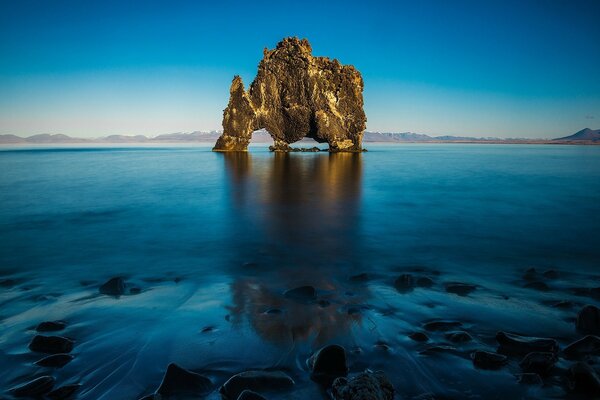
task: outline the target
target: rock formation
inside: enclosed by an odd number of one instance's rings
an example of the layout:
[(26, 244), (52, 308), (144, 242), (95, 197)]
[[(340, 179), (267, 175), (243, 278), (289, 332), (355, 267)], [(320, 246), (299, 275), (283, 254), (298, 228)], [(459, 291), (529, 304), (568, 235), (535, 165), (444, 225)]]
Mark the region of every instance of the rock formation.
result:
[(366, 118), (363, 108), (363, 82), (361, 74), (353, 66), (340, 64), (338, 60), (325, 57), (313, 57), (311, 47), (307, 39), (285, 38), (272, 50), (265, 49), (263, 58), (259, 65), (257, 75), (247, 92), (240, 77), (235, 75), (230, 90), (230, 98), (223, 117), (223, 133), (214, 146), (213, 151), (246, 151), (253, 131), (265, 128), (273, 138), (275, 144), (270, 149), (276, 151), (287, 151), (292, 150), (289, 145), (305, 137), (312, 138), (320, 143), (327, 142), (331, 151), (361, 151), (362, 136), (365, 129)]

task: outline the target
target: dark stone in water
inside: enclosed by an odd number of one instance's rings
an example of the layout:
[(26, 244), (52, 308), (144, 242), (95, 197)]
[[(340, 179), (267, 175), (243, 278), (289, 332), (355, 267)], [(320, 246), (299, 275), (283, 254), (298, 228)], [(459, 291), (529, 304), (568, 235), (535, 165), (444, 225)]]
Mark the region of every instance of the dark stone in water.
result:
[(523, 286), (526, 288), (541, 291), (548, 291), (550, 290), (549, 286), (545, 283), (541, 281), (534, 281), (528, 283)]
[(174, 363), (168, 365), (167, 370), (159, 387), (156, 392), (162, 396), (180, 395), (184, 394), (189, 395), (205, 395), (209, 393), (213, 384), (210, 379), (199, 374), (185, 369)]
[(559, 277), (559, 273), (555, 270), (552, 269), (544, 271), (542, 275), (546, 278), (549, 279), (556, 279)]
[(432, 346), (425, 349), (419, 352), (419, 354), (424, 355), (430, 356), (438, 354), (442, 354), (446, 353), (451, 354), (455, 354), (455, 355), (459, 354), (458, 350), (455, 347), (442, 345), (438, 345), (436, 346)]
[(302, 302), (308, 302), (316, 300), (316, 289), (311, 286), (302, 286), (292, 289), (288, 290), (284, 293), (284, 297), (297, 301)]
[(114, 277), (107, 281), (107, 282), (100, 286), (99, 290), (101, 294), (109, 295), (114, 296), (119, 296), (125, 294), (125, 283), (122, 277)]
[(402, 274), (395, 280), (394, 285), (395, 288), (398, 292), (403, 293), (407, 293), (413, 290), (414, 290), (415, 283), (414, 278), (411, 274)]
[(551, 305), (552, 307), (562, 309), (569, 309), (573, 307), (574, 306), (573, 302), (565, 300), (561, 300), (563, 301), (559, 301)]
[(598, 307), (591, 305), (585, 305), (580, 311), (577, 316), (576, 324), (577, 330), (583, 333), (600, 334), (600, 310)]
[(563, 351), (563, 356), (568, 359), (578, 359), (587, 356), (600, 355), (600, 338), (592, 335), (588, 335), (583, 338), (568, 345)]
[(137, 287), (131, 287), (129, 292), (131, 292), (129, 293), (133, 295), (137, 294), (140, 294), (141, 292), (141, 288)]
[(595, 396), (600, 394), (600, 378), (594, 369), (589, 365), (583, 362), (578, 362), (570, 367), (569, 372), (572, 384), (572, 389), (583, 394), (590, 396)]
[(244, 390), (239, 396), (236, 400), (266, 400), (266, 398), (261, 395), (260, 394), (250, 390)]
[(307, 364), (311, 372), (311, 378), (316, 381), (325, 385), (329, 385), (338, 377), (346, 376), (348, 372), (347, 359), (345, 350), (342, 346), (336, 345), (329, 345), (320, 349), (307, 360)]
[(66, 322), (62, 321), (45, 321), (47, 322), (42, 322), (36, 326), (36, 331), (40, 332), (44, 332), (59, 331), (65, 329), (66, 325), (67, 325)]
[(535, 268), (531, 267), (526, 270), (523, 275), (523, 279), (528, 280), (533, 280), (537, 278), (537, 271)]
[(330, 301), (323, 299), (318, 301), (318, 305), (322, 308), (326, 308), (327, 307), (331, 304)]
[(416, 281), (416, 286), (421, 287), (429, 288), (429, 287), (433, 286), (434, 282), (431, 278), (427, 277), (419, 277)]
[(394, 397), (394, 387), (384, 373), (380, 371), (374, 372), (366, 371), (350, 379), (343, 377), (338, 378), (333, 382), (332, 393), (334, 400), (392, 400)]
[(429, 338), (425, 333), (421, 332), (415, 332), (408, 335), (410, 339), (414, 340), (412, 341), (422, 342), (426, 342), (430, 339)]
[(54, 354), (41, 359), (34, 364), (44, 367), (57, 368), (61, 368), (67, 364), (75, 358), (69, 354)]
[(55, 383), (55, 379), (50, 376), (42, 376), (24, 384), (9, 390), (16, 397), (38, 397), (43, 395), (51, 391)]
[(207, 333), (211, 332), (215, 330), (215, 327), (211, 326), (206, 326), (208, 327), (204, 327), (201, 331), (201, 333)]
[(81, 385), (79, 384), (68, 384), (70, 385), (65, 385), (54, 390), (46, 395), (49, 399), (54, 400), (64, 400), (72, 398), (75, 393), (80, 389)]
[(508, 360), (506, 356), (499, 354), (481, 350), (475, 350), (471, 355), (472, 360), (474, 365), (478, 368), (483, 369), (495, 370), (500, 368), (507, 364)]
[(361, 274), (354, 275), (349, 278), (350, 281), (353, 282), (367, 282), (370, 278), (368, 274), (366, 273), (359, 273)]
[(263, 313), (267, 314), (278, 315), (282, 313), (282, 310), (277, 308), (270, 308)]
[(449, 293), (455, 294), (461, 296), (466, 296), (472, 292), (476, 290), (477, 286), (475, 285), (463, 283), (453, 282), (449, 283), (448, 282), (445, 286), (446, 291)]
[(462, 323), (458, 321), (447, 321), (441, 320), (439, 321), (432, 321), (428, 322), (423, 325), (424, 329), (428, 330), (429, 331), (445, 331), (456, 328), (462, 326)]
[(247, 371), (234, 375), (220, 387), (219, 391), (225, 400), (232, 400), (237, 399), (244, 390), (249, 390), (259, 392), (269, 390), (282, 390), (292, 388), (295, 383), (291, 377), (280, 371), (264, 371), (257, 370), (253, 371)]
[(46, 353), (51, 354), (65, 353), (69, 353), (72, 351), (74, 342), (70, 339), (64, 337), (58, 336), (48, 336), (36, 335), (32, 340), (29, 345), (29, 349), (34, 352)]
[(525, 355), (532, 352), (544, 352), (557, 353), (559, 349), (559, 346), (556, 340), (549, 338), (543, 338), (527, 337), (500, 331), (497, 333), (496, 338), (500, 345), (499, 350), (500, 353), (512, 355)]
[(554, 365), (558, 360), (555, 353), (545, 352), (533, 352), (526, 355), (519, 364), (521, 368), (524, 372), (535, 373), (541, 375), (545, 375), (549, 373), (552, 369)]
[(596, 299), (600, 299), (600, 287), (597, 287), (593, 288), (571, 288), (571, 292), (575, 295), (588, 297)]
[(518, 381), (518, 383), (522, 384), (531, 385), (542, 385), (543, 381), (541, 377), (536, 373), (523, 373), (517, 375)]
[(445, 334), (445, 336), (450, 342), (457, 343), (464, 343), (469, 342), (473, 340), (472, 336), (467, 332), (463, 331), (457, 331), (453, 332), (449, 332)]

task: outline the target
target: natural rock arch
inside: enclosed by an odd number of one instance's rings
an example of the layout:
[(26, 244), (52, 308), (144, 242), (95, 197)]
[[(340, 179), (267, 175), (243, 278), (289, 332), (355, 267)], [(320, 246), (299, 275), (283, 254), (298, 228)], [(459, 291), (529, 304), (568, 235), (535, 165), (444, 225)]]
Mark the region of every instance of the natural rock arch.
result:
[(291, 149), (289, 145), (305, 137), (312, 138), (321, 143), (328, 142), (330, 151), (361, 151), (362, 138), (366, 125), (366, 118), (363, 108), (363, 80), (360, 72), (350, 65), (341, 65), (337, 59), (331, 60), (326, 57), (313, 57), (311, 47), (307, 39), (284, 38), (273, 50), (264, 49), (263, 58), (259, 65), (257, 75), (246, 92), (242, 79), (236, 75), (231, 83), (229, 103), (223, 114), (223, 132), (214, 146), (213, 151), (246, 151), (253, 132), (260, 129), (266, 129), (274, 139), (274, 151), (287, 151)]

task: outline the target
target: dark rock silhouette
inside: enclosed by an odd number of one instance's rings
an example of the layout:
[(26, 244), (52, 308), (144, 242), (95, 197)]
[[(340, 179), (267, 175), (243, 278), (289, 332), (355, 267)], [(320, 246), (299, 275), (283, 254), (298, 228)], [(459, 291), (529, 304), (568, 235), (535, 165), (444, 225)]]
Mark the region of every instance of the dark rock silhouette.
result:
[(263, 58), (259, 65), (257, 75), (247, 92), (240, 77), (235, 75), (230, 90), (230, 98), (223, 117), (223, 133), (214, 146), (213, 151), (246, 151), (253, 131), (265, 128), (274, 140), (273, 151), (291, 151), (290, 144), (307, 137), (322, 143), (327, 142), (331, 151), (361, 151), (362, 136), (366, 126), (366, 118), (363, 108), (363, 80), (361, 74), (353, 66), (340, 64), (338, 60), (312, 56), (312, 48), (307, 40), (293, 37), (283, 39), (274, 50), (265, 49)]

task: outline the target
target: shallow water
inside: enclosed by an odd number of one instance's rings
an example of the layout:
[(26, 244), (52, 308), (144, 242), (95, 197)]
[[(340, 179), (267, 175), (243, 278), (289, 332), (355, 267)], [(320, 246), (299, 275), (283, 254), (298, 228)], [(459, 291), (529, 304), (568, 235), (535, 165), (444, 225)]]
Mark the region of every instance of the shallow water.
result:
[[(600, 146), (410, 144), (368, 146), (369, 152), (361, 154), (298, 153), (276, 155), (257, 145), (247, 154), (214, 154), (209, 147), (24, 149), (0, 151), (0, 365), (0, 388), (5, 390), (34, 377), (50, 373), (61, 383), (82, 383), (78, 399), (134, 399), (155, 391), (170, 361), (211, 377), (216, 389), (208, 398), (220, 398), (216, 390), (231, 374), (252, 368), (282, 368), (296, 380), (295, 390), (269, 394), (269, 398), (320, 398), (326, 394), (309, 379), (305, 359), (324, 344), (341, 343), (349, 352), (351, 372), (379, 368), (387, 373), (402, 399), (428, 392), (461, 398), (561, 398), (568, 395), (560, 385), (526, 386), (517, 384), (518, 360), (500, 371), (475, 370), (468, 354), (474, 349), (494, 350), (497, 330), (555, 338), (563, 345), (579, 337), (572, 322), (580, 305), (599, 301), (573, 294), (573, 288), (600, 287)], [(66, 320), (69, 327), (59, 334), (75, 339), (74, 360), (61, 369), (49, 370), (32, 364), (41, 357), (27, 350), (37, 323), (47, 320)], [(435, 344), (447, 344), (443, 333), (431, 333), (428, 345), (411, 341), (406, 334), (422, 330), (422, 323), (438, 318), (459, 320), (475, 340), (449, 352), (425, 356), (419, 352)], [(99, 294), (98, 287), (113, 276), (123, 276), (130, 287), (141, 288), (141, 294), (112, 297)], [(523, 270), (558, 270), (558, 279), (543, 280), (551, 289), (544, 292), (524, 288)], [(399, 293), (392, 282), (405, 272), (433, 278), (435, 286)], [(284, 290), (304, 285), (313, 285), (324, 304), (299, 302), (283, 297)], [(446, 293), (444, 283), (456, 281), (479, 285), (469, 297)], [(566, 310), (548, 307), (555, 300), (572, 300), (575, 307)], [(367, 281), (353, 282), (348, 277), (367, 272)]]

